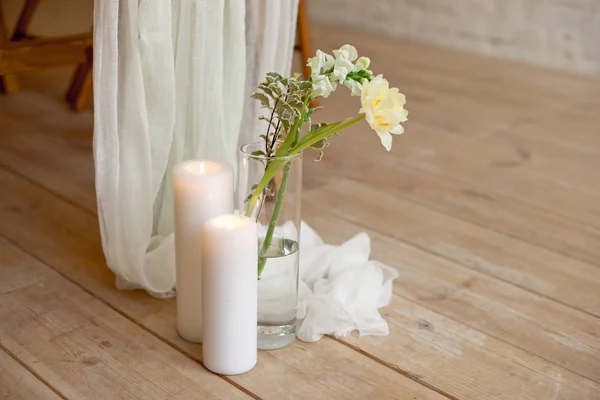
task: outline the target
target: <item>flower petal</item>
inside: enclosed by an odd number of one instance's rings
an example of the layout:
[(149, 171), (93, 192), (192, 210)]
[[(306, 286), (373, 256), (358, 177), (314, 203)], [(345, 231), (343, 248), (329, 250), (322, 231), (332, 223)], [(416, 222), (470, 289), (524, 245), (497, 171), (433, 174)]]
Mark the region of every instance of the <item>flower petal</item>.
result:
[(408, 111), (406, 109), (402, 109), (402, 110), (398, 112), (398, 114), (400, 118), (400, 122), (404, 122), (407, 121)]
[(386, 132), (386, 133), (377, 132), (382, 144), (388, 152), (389, 150), (390, 152), (392, 145), (392, 141), (393, 139), (391, 134)]
[(369, 67), (370, 63), (370, 59), (366, 57), (361, 57), (356, 61), (354, 71), (360, 71), (365, 70)]
[(404, 133), (404, 129), (402, 125), (399, 124), (391, 130), (390, 131), (391, 134), (396, 134), (398, 135)]
[(356, 48), (352, 45), (346, 44), (341, 47), (340, 50), (342, 52), (346, 55), (346, 57), (349, 61), (353, 61), (357, 59), (358, 55)]

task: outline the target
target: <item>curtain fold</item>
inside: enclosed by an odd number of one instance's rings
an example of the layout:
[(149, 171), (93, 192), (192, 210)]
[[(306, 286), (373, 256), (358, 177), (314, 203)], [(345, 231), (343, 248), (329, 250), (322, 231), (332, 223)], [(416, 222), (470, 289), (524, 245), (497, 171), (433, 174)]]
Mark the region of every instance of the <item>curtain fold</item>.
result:
[(142, 288), (160, 298), (174, 295), (175, 280), (171, 170), (177, 162), (194, 158), (208, 158), (236, 165), (238, 142), (247, 142), (259, 136), (258, 107), (247, 96), (268, 70), (289, 73), (293, 51), (298, 0), (139, 0), (95, 0), (94, 35), (94, 155), (96, 170), (96, 187), (102, 244), (108, 265), (117, 277), (117, 286), (123, 289)]

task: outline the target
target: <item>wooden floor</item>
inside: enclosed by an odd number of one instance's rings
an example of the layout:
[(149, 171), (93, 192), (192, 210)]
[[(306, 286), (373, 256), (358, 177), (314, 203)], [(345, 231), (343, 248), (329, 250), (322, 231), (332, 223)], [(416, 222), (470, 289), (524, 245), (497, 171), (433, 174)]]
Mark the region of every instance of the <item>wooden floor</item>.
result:
[[(0, 100), (0, 399), (239, 399), (504, 399), (577, 400), (600, 399), (600, 83), (591, 79), (404, 42), (335, 30), (315, 29), (316, 46), (327, 50), (348, 42), (372, 58), (372, 66), (407, 94), (410, 122), (390, 153), (384, 152), (376, 135), (363, 124), (333, 139), (322, 163), (306, 161), (303, 217), (329, 242), (338, 243), (363, 230), (372, 235), (373, 257), (398, 269), (391, 306), (381, 309), (392, 330), (389, 337), (326, 338), (314, 344), (298, 342), (283, 350), (260, 353), (257, 367), (243, 376), (219, 377), (202, 368), (200, 347), (179, 339), (174, 329), (175, 301), (157, 300), (141, 292), (117, 291), (101, 250), (94, 194), (91, 110), (74, 115), (60, 99), (70, 73), (65, 69), (22, 75), (23, 92)], [(358, 99), (337, 95), (322, 104), (326, 107), (317, 118), (331, 120), (347, 116), (359, 109)]]

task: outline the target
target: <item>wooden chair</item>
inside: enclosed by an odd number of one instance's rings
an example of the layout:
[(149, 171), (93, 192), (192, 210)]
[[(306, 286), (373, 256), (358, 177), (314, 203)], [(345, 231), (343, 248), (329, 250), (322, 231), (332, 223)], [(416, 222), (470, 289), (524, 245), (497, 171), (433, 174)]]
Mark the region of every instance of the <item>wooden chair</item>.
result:
[[(77, 67), (66, 95), (66, 100), (73, 109), (78, 111), (86, 107), (91, 96), (92, 88), (93, 55), (91, 34), (73, 35), (56, 38), (48, 38), (42, 39), (33, 37), (27, 34), (27, 29), (39, 0), (27, 0), (22, 10), (14, 32), (10, 38), (3, 24), (2, 5), (2, 0), (0, 0), (0, 92), (9, 93), (18, 90), (18, 83), (12, 73), (23, 70), (61, 65), (78, 63)], [(303, 61), (307, 60), (312, 54), (309, 23), (304, 0), (299, 0), (299, 6), (297, 24), (298, 43), (295, 47), (295, 51), (300, 51)], [(303, 71), (306, 79), (311, 73), (309, 66), (303, 65)]]
[(18, 81), (13, 74), (22, 71), (67, 65), (79, 64), (67, 93), (67, 100), (72, 107), (77, 110), (84, 107), (91, 92), (92, 34), (88, 33), (55, 37), (38, 37), (27, 34), (27, 29), (34, 13), (39, 4), (39, 0), (26, 0), (18, 19), (14, 32), (10, 35), (6, 26), (3, 13), (2, 0), (0, 0), (0, 92), (11, 93), (18, 90)]

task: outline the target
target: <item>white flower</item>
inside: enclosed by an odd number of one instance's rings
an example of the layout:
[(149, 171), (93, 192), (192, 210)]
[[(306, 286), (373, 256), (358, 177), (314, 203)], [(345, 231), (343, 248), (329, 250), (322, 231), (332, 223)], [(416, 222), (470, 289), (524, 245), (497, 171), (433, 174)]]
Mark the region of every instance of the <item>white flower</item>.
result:
[(332, 66), (334, 62), (334, 58), (330, 55), (321, 51), (322, 50), (317, 50), (315, 57), (309, 59), (307, 65), (311, 67), (311, 75), (320, 75), (322, 68), (324, 72)]
[(351, 89), (351, 94), (354, 96), (360, 96), (362, 92), (362, 84), (352, 79), (349, 79), (344, 82), (344, 86), (349, 87), (347, 88)]
[(376, 132), (380, 138), (383, 145), (389, 152), (392, 144), (392, 134), (400, 134), (405, 131), (400, 123), (406, 121), (408, 113), (404, 108), (405, 100), (405, 96), (399, 92), (397, 88), (389, 88), (389, 82), (384, 79), (382, 75), (378, 75), (369, 82), (365, 80), (362, 85), (361, 101), (362, 105), (360, 112), (365, 114), (365, 118), (369, 124)]
[(365, 70), (369, 67), (370, 63), (370, 59), (366, 57), (359, 57), (355, 64), (354, 71), (356, 72), (360, 71)]
[(348, 60), (352, 62), (353, 61), (357, 59), (358, 55), (356, 48), (354, 46), (346, 44), (347, 45), (342, 46), (339, 50), (333, 50), (336, 59), (340, 59), (340, 58)]
[(312, 81), (313, 95), (316, 97), (321, 96), (325, 98), (329, 96), (331, 92), (335, 90), (335, 83), (333, 84), (326, 75), (312, 75)]
[(332, 73), (333, 79), (342, 83), (343, 83), (346, 78), (346, 75), (354, 69), (352, 62), (345, 58), (335, 58), (334, 69)]
[(325, 58), (325, 60), (323, 64), (323, 70), (324, 72), (330, 69), (334, 64), (334, 57), (329, 54), (325, 53), (324, 52)]

